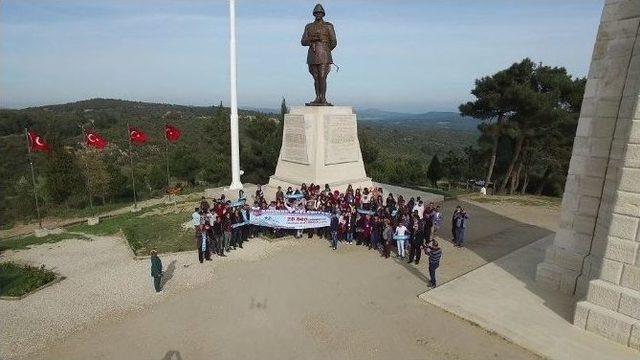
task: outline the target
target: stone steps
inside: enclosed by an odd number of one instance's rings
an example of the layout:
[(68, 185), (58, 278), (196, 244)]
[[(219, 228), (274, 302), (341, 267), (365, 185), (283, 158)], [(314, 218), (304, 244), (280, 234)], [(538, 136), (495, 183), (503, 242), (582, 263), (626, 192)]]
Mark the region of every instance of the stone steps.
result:
[[(640, 350), (640, 321), (637, 317), (640, 311), (640, 292), (634, 291), (629, 291), (623, 287), (600, 280), (592, 280), (590, 284), (586, 300), (577, 303), (573, 323), (577, 326), (621, 344)], [(625, 315), (624, 311), (632, 315)]]
[(640, 292), (635, 290), (631, 289), (599, 279), (590, 281), (586, 299), (587, 301), (612, 311), (615, 311), (632, 318), (636, 320), (640, 320)]

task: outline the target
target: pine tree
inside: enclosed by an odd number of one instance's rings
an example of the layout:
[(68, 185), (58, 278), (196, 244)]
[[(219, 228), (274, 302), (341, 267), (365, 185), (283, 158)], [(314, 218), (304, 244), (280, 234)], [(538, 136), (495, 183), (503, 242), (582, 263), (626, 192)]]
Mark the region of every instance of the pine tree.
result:
[(437, 183), (443, 176), (443, 169), (442, 165), (439, 160), (437, 154), (433, 156), (433, 157), (429, 165), (427, 172), (427, 177), (432, 185), (437, 188), (438, 187)]
[(49, 195), (53, 202), (57, 204), (62, 204), (73, 195), (75, 195), (80, 191), (85, 188), (82, 172), (75, 155), (73, 151), (60, 146), (52, 148), (46, 167), (46, 188)]

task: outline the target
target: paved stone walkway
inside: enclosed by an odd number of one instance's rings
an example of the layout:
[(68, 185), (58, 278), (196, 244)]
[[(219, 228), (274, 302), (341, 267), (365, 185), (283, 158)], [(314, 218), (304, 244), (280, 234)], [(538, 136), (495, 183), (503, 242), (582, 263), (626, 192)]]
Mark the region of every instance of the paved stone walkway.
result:
[(426, 292), (420, 296), (426, 303), (435, 305), (463, 318), (473, 322), (549, 359), (568, 360), (578, 359), (591, 360), (615, 359), (620, 360), (640, 360), (640, 352), (613, 342), (572, 325), (571, 321), (575, 304), (574, 299), (557, 291), (543, 288), (535, 282), (536, 265), (544, 260), (544, 250), (553, 242), (553, 234), (493, 262), (481, 267), (442, 286)]

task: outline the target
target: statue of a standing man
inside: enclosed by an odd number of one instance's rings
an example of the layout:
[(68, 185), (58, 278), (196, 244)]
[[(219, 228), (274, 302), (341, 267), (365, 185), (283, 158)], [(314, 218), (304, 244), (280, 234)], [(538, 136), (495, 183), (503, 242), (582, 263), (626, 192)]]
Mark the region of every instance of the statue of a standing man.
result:
[(313, 10), (315, 21), (306, 25), (304, 31), (301, 42), (303, 46), (309, 46), (308, 53), (307, 62), (310, 72), (314, 79), (314, 83), (316, 96), (315, 100), (305, 105), (309, 106), (332, 106), (326, 100), (327, 76), (330, 71), (330, 67), (333, 62), (331, 52), (337, 45), (336, 35), (332, 24), (323, 20), (325, 12), (321, 4), (317, 4)]

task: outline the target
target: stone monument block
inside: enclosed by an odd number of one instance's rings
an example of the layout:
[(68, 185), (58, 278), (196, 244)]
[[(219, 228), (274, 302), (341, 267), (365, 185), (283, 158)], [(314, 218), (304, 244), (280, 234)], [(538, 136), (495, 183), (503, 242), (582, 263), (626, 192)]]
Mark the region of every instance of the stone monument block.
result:
[(299, 187), (302, 183), (324, 185), (329, 184), (332, 189), (345, 190), (350, 183), (355, 187), (372, 187), (371, 179), (367, 177), (364, 167), (357, 131), (357, 119), (351, 107), (343, 106), (300, 106), (291, 108), (289, 113), (285, 115), (282, 145), (275, 174), (270, 178), (269, 186), (274, 187), (280, 186), (284, 189), (290, 186), (294, 188)]
[(640, 316), (640, 272), (630, 275), (640, 268), (640, 212), (637, 205), (640, 201), (640, 126), (640, 64), (638, 51), (640, 42), (640, 0), (606, 0), (596, 40), (572, 153), (572, 158), (563, 198), (562, 221), (551, 248), (546, 252), (544, 262), (538, 264), (536, 278), (540, 284), (578, 297), (574, 315), (575, 325), (630, 347), (640, 349)]

